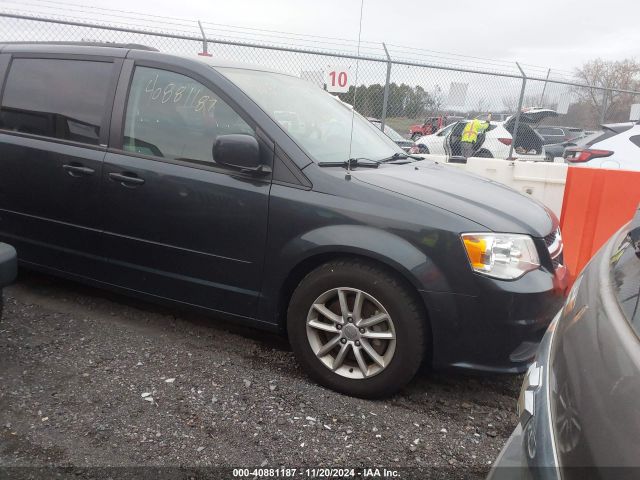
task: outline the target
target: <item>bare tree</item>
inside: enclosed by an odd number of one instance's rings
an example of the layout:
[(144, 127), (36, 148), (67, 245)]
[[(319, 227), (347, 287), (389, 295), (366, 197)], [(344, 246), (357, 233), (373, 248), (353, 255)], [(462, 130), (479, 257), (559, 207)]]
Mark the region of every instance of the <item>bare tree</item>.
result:
[(431, 103), (430, 107), (433, 114), (439, 114), (445, 103), (445, 98), (444, 93), (442, 89), (439, 85), (436, 85), (430, 95)]
[[(640, 89), (640, 62), (633, 59), (627, 59), (619, 61), (607, 61), (599, 58), (586, 63), (575, 71), (578, 79), (591, 86), (611, 89), (636, 90)], [(609, 91), (592, 88), (582, 88), (576, 87), (574, 91), (579, 101), (588, 104), (596, 115), (604, 110), (604, 118), (610, 120), (628, 120), (629, 107), (634, 102), (633, 95), (613, 90)]]

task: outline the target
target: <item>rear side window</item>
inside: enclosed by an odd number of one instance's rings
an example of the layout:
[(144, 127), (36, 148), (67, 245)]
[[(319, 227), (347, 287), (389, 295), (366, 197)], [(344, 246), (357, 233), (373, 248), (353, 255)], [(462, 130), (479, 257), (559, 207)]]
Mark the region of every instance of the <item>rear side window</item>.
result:
[(630, 137), (630, 141), (637, 146), (640, 147), (640, 135), (637, 135)]
[(213, 146), (218, 135), (231, 134), (254, 134), (253, 130), (232, 108), (206, 87), (189, 77), (169, 71), (144, 67), (136, 67), (129, 94), (125, 122), (123, 148), (126, 151), (170, 159), (210, 163), (214, 163), (212, 152)]
[(619, 133), (612, 130), (607, 129), (602, 133), (591, 140), (587, 143), (587, 146), (591, 146), (599, 142), (603, 141), (616, 135)]
[(78, 60), (46, 59), (14, 59), (11, 64), (4, 91), (0, 113), (0, 128), (20, 132), (96, 145), (98, 145), (113, 68), (113, 63)]
[(444, 128), (438, 132), (437, 136), (446, 136), (452, 129), (456, 124), (457, 123), (453, 123), (448, 126)]

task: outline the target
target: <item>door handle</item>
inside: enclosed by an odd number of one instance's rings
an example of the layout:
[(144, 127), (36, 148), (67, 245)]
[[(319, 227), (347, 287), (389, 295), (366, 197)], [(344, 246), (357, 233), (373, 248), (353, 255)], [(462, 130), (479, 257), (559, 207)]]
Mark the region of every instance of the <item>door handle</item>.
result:
[(91, 175), (96, 172), (94, 169), (84, 166), (80, 164), (65, 164), (61, 167), (70, 175), (76, 177)]
[(118, 182), (125, 186), (137, 186), (141, 185), (145, 183), (144, 179), (138, 177), (131, 173), (109, 173), (108, 175), (111, 180)]

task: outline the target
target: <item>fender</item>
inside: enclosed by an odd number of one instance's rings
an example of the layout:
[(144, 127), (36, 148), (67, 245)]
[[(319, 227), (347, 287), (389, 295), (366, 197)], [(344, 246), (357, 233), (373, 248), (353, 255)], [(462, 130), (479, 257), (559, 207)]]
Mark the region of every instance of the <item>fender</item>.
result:
[[(265, 264), (265, 278), (260, 306), (260, 317), (266, 321), (277, 323), (284, 307), (278, 303), (287, 279), (292, 272), (304, 275), (317, 266), (316, 262), (310, 261), (316, 258), (320, 264), (326, 259), (350, 254), (369, 258), (384, 264), (400, 274), (419, 291), (429, 290), (442, 291), (451, 291), (443, 274), (426, 254), (406, 240), (388, 231), (361, 225), (333, 225), (322, 227), (309, 231), (298, 237), (292, 239), (283, 245), (278, 256), (273, 258), (267, 258)], [(298, 270), (300, 266), (304, 266), (302, 272)]]

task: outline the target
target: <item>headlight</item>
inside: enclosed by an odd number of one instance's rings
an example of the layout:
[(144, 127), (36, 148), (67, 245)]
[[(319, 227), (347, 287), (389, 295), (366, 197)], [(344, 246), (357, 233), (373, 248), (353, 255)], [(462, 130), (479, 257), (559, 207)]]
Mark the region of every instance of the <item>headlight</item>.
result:
[(516, 279), (528, 272), (537, 269), (540, 265), (538, 253), (532, 238), (526, 235), (482, 233), (469, 233), (461, 235), (472, 269), (477, 272), (492, 277), (508, 280)]

